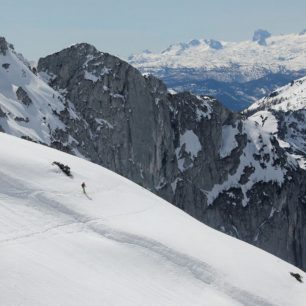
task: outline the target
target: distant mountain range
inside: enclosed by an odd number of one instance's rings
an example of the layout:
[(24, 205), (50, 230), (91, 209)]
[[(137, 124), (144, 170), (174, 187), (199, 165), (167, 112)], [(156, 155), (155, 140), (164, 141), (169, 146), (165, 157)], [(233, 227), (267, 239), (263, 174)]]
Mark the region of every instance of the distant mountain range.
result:
[(265, 30), (256, 30), (251, 41), (235, 42), (228, 42), (209, 39), (194, 39), (187, 43), (178, 43), (172, 45), (160, 53), (153, 53), (148, 50), (128, 57), (129, 63), (144, 73), (152, 74), (161, 79), (171, 88), (178, 91), (186, 90), (198, 94), (211, 95), (219, 99), (222, 104), (233, 110), (241, 110), (246, 108), (251, 104), (275, 89), (284, 85), (294, 79), (300, 78), (306, 74), (306, 30), (302, 31), (298, 34), (294, 34), (273, 36)]
[[(40, 59), (37, 67), (33, 67), (8, 44), (4, 38), (0, 39), (0, 131), (82, 157), (118, 173), (160, 196), (202, 222), (214, 228), (248, 242), (306, 270), (306, 188), (305, 151), (306, 82), (304, 78), (293, 81), (284, 87), (276, 90), (241, 114), (229, 110), (212, 97), (169, 91), (163, 82), (153, 76), (144, 76), (134, 67), (114, 56), (98, 51), (94, 46), (84, 43), (74, 45), (61, 51)], [(267, 48), (261, 45), (257, 48)]]

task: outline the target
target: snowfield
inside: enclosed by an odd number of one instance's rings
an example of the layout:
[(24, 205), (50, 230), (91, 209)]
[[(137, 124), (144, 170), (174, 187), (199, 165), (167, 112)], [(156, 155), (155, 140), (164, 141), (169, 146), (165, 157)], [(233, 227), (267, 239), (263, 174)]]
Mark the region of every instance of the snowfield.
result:
[[(301, 274), (305, 278), (305, 273), (293, 266), (261, 250), (216, 231), (202, 224), (165, 201), (124, 178), (92, 163), (50, 148), (0, 133), (0, 305), (157, 305), (295, 305), (306, 305), (306, 285), (297, 281), (288, 273), (293, 272)], [(68, 177), (52, 164), (55, 160), (71, 166), (73, 178)], [(83, 194), (81, 187), (83, 180), (87, 186), (87, 195)]]

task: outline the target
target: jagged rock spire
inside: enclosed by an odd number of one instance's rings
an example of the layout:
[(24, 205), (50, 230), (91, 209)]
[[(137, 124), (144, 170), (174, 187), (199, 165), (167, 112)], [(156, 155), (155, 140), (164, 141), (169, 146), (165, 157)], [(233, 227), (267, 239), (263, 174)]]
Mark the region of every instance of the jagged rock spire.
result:
[(0, 37), (0, 53), (4, 55), (5, 55), (7, 50), (8, 50), (8, 45), (5, 38), (4, 37)]

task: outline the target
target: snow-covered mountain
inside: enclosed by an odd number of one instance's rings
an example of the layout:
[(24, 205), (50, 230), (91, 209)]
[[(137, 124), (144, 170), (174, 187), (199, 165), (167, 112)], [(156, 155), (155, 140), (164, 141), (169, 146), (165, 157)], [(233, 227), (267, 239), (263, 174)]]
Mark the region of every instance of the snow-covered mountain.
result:
[(299, 166), (305, 169), (306, 167), (306, 125), (305, 121), (306, 115), (306, 77), (293, 81), (289, 84), (276, 90), (266, 97), (253, 104), (245, 112), (249, 117), (251, 119), (257, 122), (267, 131), (278, 137), (280, 145), (288, 151), (294, 159), (295, 159), (299, 162)]
[[(165, 305), (252, 305), (303, 306), (306, 299), (306, 283), (301, 283), (289, 273), (299, 274), (302, 280), (306, 277), (305, 273), (293, 266), (261, 250), (216, 231), (195, 220), (180, 210), (137, 185), (95, 164), (43, 146), (0, 133), (0, 244), (1, 252), (0, 305)], [(66, 176), (56, 165), (52, 165), (53, 161), (58, 161), (70, 166), (72, 177)], [(80, 186), (85, 180), (87, 194), (83, 194)]]
[(217, 41), (204, 39), (194, 40), (187, 43), (180, 43), (172, 45), (168, 48), (160, 53), (154, 53), (146, 52), (130, 56), (130, 63), (146, 72), (151, 72), (151, 69), (173, 68), (202, 68), (209, 71), (213, 71), (216, 69), (223, 69), (236, 67), (240, 74), (240, 78), (232, 74), (227, 75), (219, 74), (217, 79), (225, 81), (231, 81), (235, 79), (242, 81), (248, 81), (265, 76), (267, 70), (275, 73), (284, 70), (290, 70), (297, 71), (305, 68), (306, 53), (305, 55), (306, 34), (291, 34), (289, 35), (271, 36), (265, 39), (265, 44), (258, 42), (260, 41), (255, 37), (254, 41), (233, 42)]
[(194, 39), (187, 43), (180, 43), (172, 45), (160, 53), (145, 52), (129, 56), (129, 62), (144, 73), (150, 73), (164, 80), (168, 86), (178, 90), (188, 90), (200, 94), (205, 93), (215, 96), (225, 105), (231, 109), (241, 109), (278, 87), (306, 74), (306, 36), (303, 31), (299, 34), (273, 36), (266, 31), (257, 30), (251, 41), (233, 42), (218, 41), (209, 39)]
[(31, 68), (30, 64), (23, 58), (21, 54), (16, 53), (12, 45), (7, 44), (4, 38), (0, 38), (0, 130), (15, 136), (33, 140), (33, 141), (49, 145), (54, 141), (53, 136), (58, 130), (65, 130), (66, 126), (59, 118), (58, 114), (66, 109), (70, 110), (69, 113), (73, 118), (73, 105), (67, 107), (67, 103), (64, 98), (59, 92), (52, 89), (37, 73), (35, 67)]
[[(229, 111), (213, 98), (185, 93), (171, 94), (161, 81), (151, 76), (145, 77), (135, 68), (116, 57), (99, 51), (94, 47), (85, 43), (75, 45), (39, 60), (36, 73), (4, 40), (2, 49), (0, 70), (6, 90), (2, 89), (0, 125), (4, 132), (38, 142), (87, 159), (114, 171), (137, 183), (175, 205), (197, 219), (219, 230), (260, 247), (302, 268), (306, 269), (305, 232), (306, 217), (304, 199), (306, 189), (305, 170), (299, 162), (300, 158), (279, 143), (280, 137), (267, 130), (252, 118)], [(23, 76), (25, 70), (28, 82), (24, 84), (17, 76)], [(18, 120), (20, 112), (25, 119)]]
[(306, 77), (297, 80), (293, 80), (291, 83), (279, 88), (273, 92), (268, 96), (265, 97), (253, 104), (247, 110), (253, 112), (258, 111), (262, 109), (266, 109), (285, 112), (291, 112), (306, 109)]

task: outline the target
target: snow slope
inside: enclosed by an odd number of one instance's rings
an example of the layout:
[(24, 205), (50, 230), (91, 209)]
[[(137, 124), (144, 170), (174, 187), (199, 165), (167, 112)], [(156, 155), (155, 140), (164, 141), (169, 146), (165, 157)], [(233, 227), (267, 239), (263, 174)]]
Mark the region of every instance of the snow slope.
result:
[[(133, 183), (95, 164), (40, 145), (0, 133), (0, 248), (1, 256), (0, 305), (219, 305), (306, 305), (306, 285), (295, 280), (288, 272), (297, 272), (305, 277), (305, 273), (273, 256), (258, 249), (207, 227), (168, 203)], [(59, 161), (71, 166), (73, 178), (66, 177), (56, 166), (52, 166), (52, 161)], [(82, 181), (86, 181), (88, 196), (82, 194), (80, 186)]]
[(268, 96), (261, 99), (249, 107), (245, 112), (249, 117), (249, 119), (257, 123), (268, 133), (275, 135), (278, 139), (279, 144), (290, 153), (293, 159), (296, 159), (301, 168), (306, 169), (306, 137), (305, 133), (306, 129), (306, 125), (305, 121), (306, 115), (306, 77), (293, 81), (289, 84), (278, 89), (273, 92)]
[[(274, 91), (268, 96), (259, 100), (253, 104), (243, 113), (247, 117), (242, 120), (242, 133), (247, 134), (247, 143), (240, 158), (239, 166), (234, 174), (230, 175), (226, 181), (221, 184), (216, 184), (211, 191), (207, 192), (206, 191), (210, 205), (225, 190), (232, 199), (236, 197), (230, 190), (231, 188), (240, 187), (243, 194), (243, 205), (246, 206), (248, 202), (247, 192), (258, 182), (275, 182), (280, 187), (288, 177), (287, 172), (290, 170), (299, 168), (306, 169), (306, 125), (305, 121), (306, 117), (306, 77), (294, 81)], [(237, 145), (236, 138), (241, 132), (231, 126), (224, 126), (222, 132), (222, 142), (220, 150), (220, 157), (224, 158), (230, 155)], [(275, 141), (286, 153), (282, 156), (277, 153)], [(249, 179), (246, 184), (241, 181), (241, 177), (249, 172)], [(280, 161), (281, 159), (285, 160), (284, 165)]]
[(261, 99), (250, 106), (247, 111), (251, 111), (253, 112), (257, 110), (266, 109), (286, 112), (299, 110), (306, 109), (306, 77), (302, 78), (291, 82), (291, 83), (284, 86), (278, 89), (273, 92), (268, 96)]
[[(4, 55), (0, 51), (0, 127), (7, 133), (20, 137), (24, 136), (38, 142), (44, 143), (49, 145), (51, 141), (51, 133), (58, 129), (65, 129), (65, 125), (59, 120), (58, 114), (64, 110), (64, 99), (59, 93), (55, 91), (49, 86), (38, 76), (33, 73), (26, 61), (9, 46)], [(18, 89), (24, 91), (30, 101), (26, 104), (19, 99), (17, 93)]]

